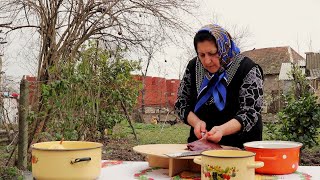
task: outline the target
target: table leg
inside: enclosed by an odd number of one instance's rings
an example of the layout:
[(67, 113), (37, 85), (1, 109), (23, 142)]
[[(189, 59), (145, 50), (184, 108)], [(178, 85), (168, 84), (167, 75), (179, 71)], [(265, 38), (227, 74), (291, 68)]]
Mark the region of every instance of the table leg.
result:
[(197, 164), (194, 163), (192, 159), (176, 159), (170, 158), (169, 163), (169, 176), (172, 177), (184, 171), (199, 172), (201, 172), (201, 166)]
[(169, 159), (167, 158), (160, 158), (162, 157), (148, 155), (147, 157), (147, 161), (148, 161), (150, 167), (156, 167), (165, 168), (169, 168)]

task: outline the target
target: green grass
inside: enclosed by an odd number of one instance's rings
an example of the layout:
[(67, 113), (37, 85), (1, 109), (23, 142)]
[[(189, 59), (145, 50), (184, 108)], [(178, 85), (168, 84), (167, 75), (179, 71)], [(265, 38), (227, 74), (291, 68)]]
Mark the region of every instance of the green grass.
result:
[[(134, 127), (136, 131), (138, 140), (138, 144), (176, 144), (187, 143), (187, 139), (189, 135), (189, 131), (190, 127), (184, 124), (177, 124), (172, 126), (167, 124), (155, 124), (157, 125), (152, 124), (136, 123), (135, 122)], [(132, 130), (127, 122), (123, 122), (121, 123), (116, 125), (114, 128), (112, 137), (115, 138), (128, 138), (133, 139), (134, 137), (132, 131)]]
[[(168, 124), (156, 124), (134, 123), (134, 127), (136, 131), (138, 139), (137, 144), (167, 144), (186, 143), (189, 135), (189, 131), (190, 127), (184, 124), (177, 124), (172, 126)], [(124, 121), (118, 124), (114, 127), (112, 138), (126, 138), (133, 139), (134, 137), (128, 122)], [(268, 131), (268, 127), (264, 126), (263, 133), (263, 140), (274, 140), (270, 137), (273, 135), (271, 130)], [(279, 131), (279, 126), (274, 128)], [(319, 143), (320, 141), (320, 133), (318, 136)], [(320, 131), (320, 127), (318, 130)]]

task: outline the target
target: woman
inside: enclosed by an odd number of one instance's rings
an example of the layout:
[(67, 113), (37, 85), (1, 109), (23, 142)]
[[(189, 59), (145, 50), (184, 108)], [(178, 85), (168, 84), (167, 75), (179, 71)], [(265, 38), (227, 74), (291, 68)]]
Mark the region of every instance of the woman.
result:
[(178, 97), (175, 106), (176, 111), (182, 120), (187, 124), (191, 126), (190, 135), (188, 139), (189, 143), (202, 138), (207, 138), (207, 140), (224, 145), (232, 146), (242, 148), (245, 142), (262, 140), (262, 129), (261, 110), (263, 103), (263, 76), (262, 69), (250, 59), (240, 54), (239, 48), (236, 46), (228, 32), (219, 26), (211, 24), (200, 29), (196, 34), (194, 38), (194, 47), (198, 56), (189, 61), (178, 91)]

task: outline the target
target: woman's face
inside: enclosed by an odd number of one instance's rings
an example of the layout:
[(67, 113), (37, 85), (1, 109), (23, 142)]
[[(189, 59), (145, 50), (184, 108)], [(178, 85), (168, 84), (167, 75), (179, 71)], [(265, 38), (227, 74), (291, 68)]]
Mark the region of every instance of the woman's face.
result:
[(214, 73), (218, 71), (220, 68), (221, 67), (220, 62), (220, 58), (218, 54), (218, 50), (214, 42), (210, 41), (205, 41), (197, 43), (197, 46), (198, 56), (201, 62), (205, 69), (209, 71), (210, 73)]

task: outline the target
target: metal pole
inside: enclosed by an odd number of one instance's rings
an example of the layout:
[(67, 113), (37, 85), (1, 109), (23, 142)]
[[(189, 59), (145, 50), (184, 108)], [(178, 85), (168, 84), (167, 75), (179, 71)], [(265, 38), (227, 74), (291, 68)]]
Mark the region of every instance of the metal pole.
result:
[(24, 76), (20, 84), (20, 91), (19, 110), (19, 125), (18, 154), (18, 168), (22, 170), (26, 170), (27, 168), (27, 161), (28, 141), (28, 125), (27, 120), (29, 105), (29, 90), (28, 81), (27, 81)]

